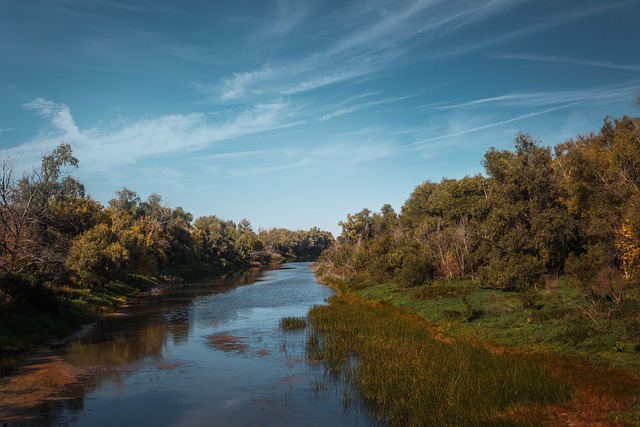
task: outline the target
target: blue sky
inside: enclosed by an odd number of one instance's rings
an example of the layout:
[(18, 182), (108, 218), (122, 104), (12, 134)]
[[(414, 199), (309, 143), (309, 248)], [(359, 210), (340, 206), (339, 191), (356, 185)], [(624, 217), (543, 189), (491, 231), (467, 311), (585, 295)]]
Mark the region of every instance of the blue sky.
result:
[(482, 157), (489, 147), (510, 148), (517, 132), (525, 132), (549, 146), (600, 128), (605, 116), (639, 115), (633, 101), (640, 93), (640, 1), (462, 0), (361, 1), (243, 0), (227, 1), (109, 0), (7, 0), (0, 3), (0, 146), (3, 157), (13, 158), (17, 168), (28, 168), (61, 142), (70, 142), (81, 165), (75, 173), (92, 197), (104, 204), (125, 185), (145, 198), (155, 191), (172, 207), (181, 206), (196, 217), (211, 214), (236, 221), (246, 217), (255, 228), (284, 227), (303, 230), (315, 226), (337, 233), (339, 220), (366, 207), (375, 211), (388, 202), (398, 211), (415, 186), (428, 179), (433, 181), (480, 173)]

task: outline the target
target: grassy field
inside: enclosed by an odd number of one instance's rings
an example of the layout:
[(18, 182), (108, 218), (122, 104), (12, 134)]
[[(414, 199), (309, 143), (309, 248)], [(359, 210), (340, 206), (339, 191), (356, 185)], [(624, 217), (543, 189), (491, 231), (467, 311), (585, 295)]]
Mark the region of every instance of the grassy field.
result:
[(521, 349), (526, 351), (576, 356), (599, 364), (609, 364), (640, 373), (640, 289), (631, 289), (620, 305), (603, 306), (589, 316), (586, 311), (593, 310), (569, 280), (560, 279), (552, 286), (524, 295), (513, 292), (485, 289), (470, 281), (440, 282), (413, 289), (400, 289), (390, 284), (363, 287), (355, 292), (366, 300), (383, 301), (417, 314), (431, 322), (443, 334), (465, 340)]
[(342, 292), (326, 307), (313, 308), (309, 316), (312, 327), (308, 347), (311, 357), (324, 360), (328, 372), (343, 379), (348, 386), (344, 402), (357, 402), (391, 425), (570, 425), (640, 425), (640, 291), (630, 288), (621, 304), (599, 306), (594, 311), (569, 280), (561, 279), (546, 288), (524, 294), (486, 289), (470, 281), (438, 282), (417, 288), (402, 289), (392, 284), (372, 285), (360, 283), (331, 284)]

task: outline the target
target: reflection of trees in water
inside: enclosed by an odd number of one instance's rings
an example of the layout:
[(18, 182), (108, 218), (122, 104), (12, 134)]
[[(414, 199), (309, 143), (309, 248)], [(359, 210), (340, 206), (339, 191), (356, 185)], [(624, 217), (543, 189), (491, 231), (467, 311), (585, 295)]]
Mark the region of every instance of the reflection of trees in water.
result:
[(189, 331), (191, 327), (189, 320), (189, 316), (190, 312), (189, 308), (179, 308), (167, 313), (164, 317), (169, 334), (171, 335), (172, 343), (176, 345), (186, 344), (188, 341)]
[(83, 367), (110, 366), (117, 366), (142, 360), (148, 357), (160, 359), (167, 335), (167, 329), (164, 321), (160, 316), (137, 318), (134, 326), (130, 329), (111, 332), (106, 331), (100, 335), (98, 340), (92, 342), (83, 340), (70, 343), (66, 350), (67, 354), (65, 358), (72, 364)]
[(47, 426), (59, 424), (61, 414), (74, 414), (84, 410), (84, 400), (86, 395), (108, 381), (119, 388), (127, 377), (138, 372), (137, 368), (131, 365), (146, 359), (161, 360), (168, 341), (176, 345), (187, 344), (190, 330), (193, 327), (191, 305), (196, 298), (229, 291), (237, 287), (253, 283), (262, 272), (256, 270), (241, 272), (228, 277), (205, 283), (175, 286), (166, 294), (142, 297), (133, 302), (127, 311), (130, 316), (114, 317), (105, 319), (99, 323), (93, 331), (80, 339), (69, 342), (61, 350), (65, 353), (64, 358), (68, 363), (86, 369), (88, 374), (76, 383), (65, 387), (56, 395), (64, 396), (64, 400), (41, 402), (28, 411), (30, 416), (36, 416), (38, 420), (28, 424)]
[(142, 299), (138, 308), (132, 310), (133, 317), (119, 317), (108, 319), (101, 323), (97, 331), (80, 340), (71, 342), (65, 349), (65, 358), (72, 364), (86, 368), (118, 366), (136, 362), (147, 358), (161, 359), (166, 342), (170, 337), (173, 344), (187, 343), (190, 326), (190, 304), (197, 297), (231, 289), (254, 282), (260, 271), (245, 271), (207, 284), (195, 285), (186, 285), (167, 295), (153, 296)]

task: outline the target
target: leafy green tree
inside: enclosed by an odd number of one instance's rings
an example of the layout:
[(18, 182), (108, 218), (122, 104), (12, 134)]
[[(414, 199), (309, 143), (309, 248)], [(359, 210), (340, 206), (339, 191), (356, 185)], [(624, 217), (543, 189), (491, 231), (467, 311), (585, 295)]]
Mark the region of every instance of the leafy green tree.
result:
[(194, 223), (194, 235), (196, 255), (202, 260), (214, 263), (220, 262), (226, 264), (235, 260), (236, 254), (234, 243), (235, 224), (231, 221), (223, 220), (213, 214), (212, 216), (198, 217)]
[(339, 222), (339, 224), (342, 228), (340, 238), (347, 242), (361, 243), (373, 237), (373, 224), (374, 220), (369, 209), (366, 208), (353, 215), (349, 214), (347, 216), (347, 220)]
[(181, 207), (177, 207), (171, 211), (166, 227), (169, 238), (168, 257), (169, 264), (184, 263), (188, 261), (194, 257), (194, 241), (192, 221), (193, 217), (191, 213), (187, 212)]
[(244, 262), (250, 261), (254, 261), (254, 253), (259, 246), (257, 236), (250, 223), (247, 219), (243, 219), (237, 224), (233, 239), (234, 237), (234, 244), (238, 259)]
[(484, 224), (483, 232), (489, 247), (487, 265), (483, 269), (483, 279), (498, 288), (509, 289), (526, 289), (541, 284), (547, 271), (554, 272), (560, 271), (569, 249), (574, 230), (571, 218), (560, 201), (563, 195), (557, 174), (553, 166), (550, 148), (542, 147), (527, 135), (519, 134), (515, 141), (515, 151), (498, 151), (492, 148), (485, 155), (484, 165), (490, 179), (489, 198), (492, 207)]
[(80, 235), (73, 242), (66, 262), (67, 266), (78, 282), (84, 285), (99, 285), (104, 284), (118, 276), (126, 266), (130, 258), (130, 254), (126, 247), (121, 241), (117, 233), (106, 224), (98, 224)]
[(324, 231), (316, 227), (314, 227), (307, 231), (301, 230), (294, 231), (282, 228), (273, 228), (265, 230), (260, 230), (258, 238), (262, 246), (261, 252), (266, 256), (265, 261), (269, 259), (276, 261), (285, 259), (314, 260), (318, 258), (323, 251), (331, 246), (334, 240), (330, 232)]
[[(606, 118), (599, 134), (581, 136), (557, 146), (556, 153), (558, 168), (561, 172), (567, 193), (566, 205), (579, 224), (580, 238), (579, 243), (574, 250), (572, 264), (580, 264), (581, 257), (593, 265), (597, 265), (602, 274), (591, 270), (590, 278), (577, 274), (576, 276), (585, 288), (591, 286), (598, 275), (609, 275), (608, 271), (619, 268), (628, 280), (637, 278), (640, 268), (640, 220), (637, 214), (640, 210), (640, 177), (639, 173), (640, 157), (640, 119), (625, 116), (620, 119)], [(595, 252), (601, 258), (597, 264), (593, 262)]]
[(381, 208), (380, 213), (373, 213), (373, 223), (372, 227), (374, 236), (381, 236), (392, 233), (398, 226), (398, 216), (393, 208), (390, 204), (386, 204)]
[(483, 257), (477, 253), (480, 242), (480, 225), (486, 218), (490, 209), (487, 192), (488, 180), (478, 175), (473, 177), (466, 177), (460, 180), (444, 179), (439, 183), (427, 181), (416, 188), (402, 208), (400, 223), (404, 229), (403, 233), (421, 242), (431, 251), (431, 255), (438, 260), (438, 275), (450, 279), (474, 274), (477, 261)]
[(61, 252), (48, 250), (52, 244), (59, 244), (54, 233), (46, 232), (56, 227), (56, 219), (52, 206), (71, 198), (84, 198), (84, 187), (78, 181), (67, 174), (67, 169), (77, 167), (79, 161), (73, 156), (70, 144), (61, 144), (50, 153), (43, 156), (40, 167), (23, 174), (20, 179), (15, 179), (13, 163), (9, 160), (4, 160), (1, 165), (2, 173), (0, 184), (0, 270), (11, 274), (24, 273), (37, 273), (39, 269), (45, 268), (51, 264), (59, 265)]
[(127, 213), (131, 219), (135, 219), (139, 214), (141, 200), (139, 195), (126, 187), (116, 192), (115, 197), (108, 202), (110, 208), (119, 211)]

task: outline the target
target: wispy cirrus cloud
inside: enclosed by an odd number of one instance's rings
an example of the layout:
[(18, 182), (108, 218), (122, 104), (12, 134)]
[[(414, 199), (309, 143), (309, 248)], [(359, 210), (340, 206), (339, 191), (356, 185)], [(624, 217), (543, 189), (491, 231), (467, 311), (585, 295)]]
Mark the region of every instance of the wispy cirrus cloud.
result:
[(626, 84), (607, 85), (600, 87), (595, 87), (576, 90), (562, 91), (549, 91), (531, 92), (511, 93), (490, 97), (461, 102), (434, 104), (431, 108), (439, 110), (448, 110), (479, 107), (485, 106), (489, 104), (500, 107), (510, 107), (533, 108), (560, 104), (593, 103), (614, 101), (626, 97), (631, 93), (640, 89), (640, 81), (632, 81)]
[(460, 129), (456, 129), (431, 137), (415, 141), (398, 147), (398, 150), (405, 150), (422, 146), (429, 143), (437, 141), (475, 133), (489, 129), (495, 128), (534, 117), (546, 114), (562, 109), (567, 109), (577, 104), (568, 104), (561, 106), (530, 112), (506, 119), (491, 122), (476, 126), (468, 127), (464, 127)]
[(80, 131), (74, 119), (71, 114), (69, 107), (62, 103), (56, 103), (52, 101), (41, 98), (37, 98), (23, 105), (23, 107), (29, 110), (34, 110), (40, 115), (49, 118), (52, 126), (56, 129), (60, 131), (66, 136), (72, 138), (76, 138), (80, 136)]
[[(31, 141), (19, 147), (21, 156), (27, 163), (40, 156), (43, 150), (52, 148), (61, 141), (70, 142), (74, 147), (74, 151), (81, 160), (90, 163), (94, 169), (105, 170), (125, 164), (135, 164), (138, 160), (155, 156), (201, 150), (222, 142), (259, 134), (291, 126), (295, 123), (292, 119), (288, 104), (283, 101), (276, 101), (256, 104), (222, 119), (217, 116), (204, 113), (176, 114), (164, 115), (149, 119), (133, 120), (121, 119), (110, 124), (83, 129), (78, 126), (69, 108), (64, 104), (41, 98), (37, 98), (23, 105), (27, 110), (31, 110), (48, 120), (47, 132), (39, 134)], [(230, 152), (226, 156), (234, 156)]]
[(596, 60), (577, 58), (566, 55), (550, 55), (531, 53), (516, 54), (490, 54), (489, 57), (497, 59), (515, 60), (519, 60), (539, 62), (547, 62), (561, 64), (576, 65), (603, 68), (632, 71), (640, 71), (640, 64), (620, 64), (608, 61)]
[(286, 162), (280, 161), (279, 163), (270, 165), (260, 164), (255, 164), (248, 166), (244, 165), (240, 168), (235, 168), (230, 170), (226, 178), (235, 178), (247, 176), (269, 174), (276, 172), (286, 171), (285, 170), (301, 168), (306, 166), (309, 164), (309, 160), (306, 156), (301, 158)]
[(392, 97), (386, 97), (381, 99), (377, 99), (366, 102), (357, 103), (351, 104), (350, 101), (360, 98), (352, 98), (340, 103), (336, 106), (332, 106), (326, 109), (330, 111), (319, 117), (318, 122), (326, 121), (340, 116), (376, 106), (395, 103), (417, 96), (416, 94)]
[[(496, 0), (480, 4), (466, 0), (457, 0), (458, 8), (442, 0), (416, 0), (396, 4), (384, 9), (347, 10), (336, 26), (341, 31), (333, 35), (329, 30), (323, 36), (329, 41), (317, 48), (295, 58), (262, 66), (249, 71), (237, 72), (223, 78), (215, 85), (201, 83), (195, 85), (209, 92), (216, 87), (221, 101), (242, 100), (252, 95), (270, 96), (293, 95), (375, 74), (406, 55), (409, 49), (428, 43), (441, 36), (442, 31), (453, 32), (510, 8), (522, 0)], [(441, 47), (434, 45), (434, 53)], [(426, 33), (431, 33), (432, 37), (424, 37)]]
[(287, 34), (297, 27), (308, 18), (311, 12), (314, 8), (313, 2), (302, 2), (295, 0), (276, 0), (276, 17), (268, 26), (268, 32), (274, 35), (283, 35)]
[(82, 8), (110, 9), (112, 10), (139, 13), (143, 14), (163, 12), (180, 13), (180, 9), (170, 9), (158, 6), (157, 2), (136, 1), (134, 5), (130, 2), (111, 0), (58, 0), (60, 3), (65, 4), (75, 9)]
[(241, 98), (244, 98), (249, 95), (258, 95), (262, 93), (266, 90), (263, 86), (274, 78), (277, 74), (271, 66), (267, 65), (258, 70), (247, 72), (235, 73), (228, 77), (223, 78), (220, 87), (220, 97), (223, 101)]

